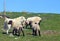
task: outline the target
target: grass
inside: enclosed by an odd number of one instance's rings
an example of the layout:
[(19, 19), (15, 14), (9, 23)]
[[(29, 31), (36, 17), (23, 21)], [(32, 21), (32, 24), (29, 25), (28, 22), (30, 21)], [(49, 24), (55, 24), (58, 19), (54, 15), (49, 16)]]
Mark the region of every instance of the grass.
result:
[[(6, 34), (2, 34), (3, 31), (1, 30), (3, 27), (4, 19), (1, 19), (0, 17), (0, 41), (60, 41), (60, 15), (58, 14), (24, 14), (21, 12), (7, 12), (7, 16), (10, 16), (10, 18), (14, 18), (20, 16), (25, 16), (27, 19), (27, 17), (36, 16), (40, 16), (42, 18), (41, 27), (41, 37), (39, 36), (34, 36), (30, 34), (32, 33), (31, 29), (24, 30), (25, 32), (25, 36), (23, 37), (22, 35), (18, 37), (17, 36), (11, 37), (10, 36)], [(44, 33), (47, 32), (49, 30), (56, 31), (56, 32), (52, 34), (50, 32), (48, 33)], [(16, 38), (18, 39), (15, 39)]]

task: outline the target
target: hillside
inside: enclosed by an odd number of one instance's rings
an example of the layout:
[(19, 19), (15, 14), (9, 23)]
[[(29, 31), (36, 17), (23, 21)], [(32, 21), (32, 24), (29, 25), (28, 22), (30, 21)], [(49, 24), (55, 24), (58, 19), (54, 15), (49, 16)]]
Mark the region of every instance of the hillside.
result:
[[(27, 18), (33, 16), (40, 16), (42, 18), (41, 27), (41, 35), (43, 36), (39, 37), (41, 36), (36, 36), (36, 37), (29, 34), (27, 33), (32, 33), (31, 30), (32, 29), (29, 29), (25, 30), (25, 32), (26, 36), (24, 37), (22, 36), (18, 37), (16, 36), (12, 37), (8, 36), (10, 35), (2, 34), (3, 31), (2, 30), (4, 21), (5, 20), (0, 18), (0, 41), (60, 41), (60, 14), (49, 14), (51, 13), (47, 14), (46, 13), (44, 14), (38, 13), (40, 14), (34, 13), (36, 14), (33, 13), (29, 14), (31, 13), (27, 14), (25, 13), (27, 12), (7, 12), (7, 14), (5, 14), (11, 18), (15, 18), (21, 16), (25, 16)], [(17, 38), (19, 39), (14, 39)]]

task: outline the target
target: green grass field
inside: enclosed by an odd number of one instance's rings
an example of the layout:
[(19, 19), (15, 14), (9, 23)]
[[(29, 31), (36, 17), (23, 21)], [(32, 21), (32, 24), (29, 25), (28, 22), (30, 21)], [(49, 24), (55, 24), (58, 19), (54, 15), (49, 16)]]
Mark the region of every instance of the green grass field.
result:
[[(32, 33), (31, 29), (27, 29), (23, 31), (25, 31), (25, 36), (23, 37), (21, 33), (21, 36), (17, 37), (19, 36), (10, 37), (9, 35), (11, 34), (6, 35), (8, 34), (4, 34), (2, 33), (3, 31), (2, 32), (3, 27), (4, 19), (1, 19), (0, 17), (0, 41), (60, 41), (60, 14), (40, 14), (42, 13), (38, 14), (33, 14), (35, 13), (31, 14), (21, 13), (23, 12), (19, 13), (21, 12), (7, 12), (7, 16), (10, 16), (8, 17), (13, 18), (21, 16), (25, 16), (27, 18), (33, 16), (40, 16), (42, 18), (41, 27), (41, 37), (39, 36), (34, 36), (30, 34)], [(16, 40), (16, 38), (17, 38), (17, 39)]]

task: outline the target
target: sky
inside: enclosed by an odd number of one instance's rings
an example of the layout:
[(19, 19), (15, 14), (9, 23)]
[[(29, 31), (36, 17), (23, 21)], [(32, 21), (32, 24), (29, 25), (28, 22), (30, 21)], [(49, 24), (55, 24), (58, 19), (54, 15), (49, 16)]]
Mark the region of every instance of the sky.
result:
[[(6, 11), (11, 12), (23, 12), (21, 11), (31, 12), (44, 13), (60, 13), (60, 0), (5, 0), (6, 2)], [(4, 6), (3, 4), (4, 0), (0, 0), (0, 11), (1, 13), (4, 9), (3, 5)]]

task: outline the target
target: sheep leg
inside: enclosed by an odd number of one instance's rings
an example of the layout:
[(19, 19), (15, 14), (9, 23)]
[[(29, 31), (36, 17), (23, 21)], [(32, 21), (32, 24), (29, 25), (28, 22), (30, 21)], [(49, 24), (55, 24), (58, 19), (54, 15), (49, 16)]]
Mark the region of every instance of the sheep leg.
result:
[(41, 36), (40, 30), (38, 30), (39, 36)]
[(7, 29), (7, 35), (8, 33), (9, 29), (8, 31)]
[(8, 25), (7, 33), (7, 35), (11, 27), (11, 25)]
[(15, 35), (14, 28), (12, 34)]
[(10, 28), (11, 27), (9, 27), (6, 32), (7, 32), (8, 35)]
[(37, 30), (33, 31), (35, 32), (35, 36), (37, 36)]
[(32, 29), (32, 33), (33, 31), (32, 35), (34, 35), (34, 29)]
[(30, 29), (32, 29), (32, 25), (30, 23)]
[(14, 28), (13, 31), (13, 35), (16, 35), (17, 33), (17, 29)]
[(23, 34), (24, 37), (25, 35), (22, 27), (21, 30)]
[(18, 31), (18, 36), (20, 36), (20, 30), (16, 30)]

